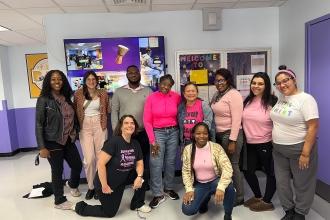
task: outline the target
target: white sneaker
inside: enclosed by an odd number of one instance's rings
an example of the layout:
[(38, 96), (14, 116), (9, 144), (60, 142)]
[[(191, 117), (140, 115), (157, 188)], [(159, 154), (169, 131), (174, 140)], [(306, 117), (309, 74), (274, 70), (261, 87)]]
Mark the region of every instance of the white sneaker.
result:
[(148, 213), (152, 211), (150, 210), (152, 210), (150, 206), (143, 204), (145, 205), (140, 206), (142, 207), (136, 209), (136, 210), (141, 212), (144, 213)]
[(55, 208), (65, 210), (70, 210), (71, 208), (71, 211), (73, 206), (74, 206), (72, 202), (68, 201), (66, 201), (62, 203), (54, 206)]
[(69, 189), (71, 194), (73, 197), (77, 197), (81, 196), (81, 193), (78, 188), (71, 188), (69, 185), (68, 181), (66, 181), (66, 185)]

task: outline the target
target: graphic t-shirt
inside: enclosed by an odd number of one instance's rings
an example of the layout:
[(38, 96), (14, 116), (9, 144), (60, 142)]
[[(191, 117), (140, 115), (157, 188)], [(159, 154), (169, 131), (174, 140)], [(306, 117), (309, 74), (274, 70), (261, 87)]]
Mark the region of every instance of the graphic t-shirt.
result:
[(314, 98), (310, 95), (303, 92), (298, 93), (298, 94), (290, 96), (280, 96), (278, 101), (271, 111), (270, 116), (273, 121), (273, 125), (274, 125), (272, 133), (273, 142), (279, 144), (288, 145), (295, 144), (303, 142), (307, 133), (307, 126), (306, 121), (319, 118), (318, 109), (317, 104)]
[[(132, 139), (130, 143), (126, 142), (122, 136), (115, 136), (104, 143), (103, 149), (101, 150), (112, 156), (110, 160), (106, 165), (107, 177), (107, 181), (109, 186), (113, 189), (125, 182), (128, 176), (132, 170), (136, 168), (136, 161), (143, 160), (143, 155), (139, 144), (136, 140)], [(97, 172), (95, 179), (95, 186), (102, 188), (98, 177), (98, 173)]]
[(186, 110), (184, 119), (183, 123), (184, 131), (184, 138), (185, 140), (189, 140), (191, 139), (191, 135), (192, 129), (196, 123), (203, 122), (204, 115), (203, 117), (202, 101), (198, 99), (192, 106), (186, 106)]

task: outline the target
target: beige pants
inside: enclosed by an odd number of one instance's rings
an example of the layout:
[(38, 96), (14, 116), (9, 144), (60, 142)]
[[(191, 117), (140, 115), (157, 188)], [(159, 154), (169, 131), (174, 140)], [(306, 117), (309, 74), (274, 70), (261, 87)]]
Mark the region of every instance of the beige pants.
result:
[(107, 129), (102, 130), (100, 122), (100, 115), (95, 116), (85, 116), (84, 119), (82, 128), (79, 135), (80, 139), (81, 146), (84, 158), (83, 162), (85, 170), (86, 176), (87, 181), (89, 189), (94, 189), (94, 185), (93, 182), (97, 168), (98, 155), (102, 148), (104, 143), (107, 139)]

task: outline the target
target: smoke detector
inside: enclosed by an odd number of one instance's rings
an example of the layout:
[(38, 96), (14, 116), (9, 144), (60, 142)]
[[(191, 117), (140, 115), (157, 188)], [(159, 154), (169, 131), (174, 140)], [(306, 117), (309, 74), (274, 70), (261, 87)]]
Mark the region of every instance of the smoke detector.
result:
[(146, 5), (146, 0), (113, 0), (113, 4), (116, 5)]

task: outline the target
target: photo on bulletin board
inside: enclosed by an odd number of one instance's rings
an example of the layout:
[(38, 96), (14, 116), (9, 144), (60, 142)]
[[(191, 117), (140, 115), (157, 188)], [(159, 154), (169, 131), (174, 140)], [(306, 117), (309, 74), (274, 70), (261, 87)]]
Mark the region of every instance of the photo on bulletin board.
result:
[(27, 72), (28, 76), (28, 81), (30, 94), (30, 98), (38, 98), (40, 94), (41, 91), (44, 78), (49, 69), (48, 64), (48, 58), (47, 53), (38, 53), (34, 54), (25, 54)]
[(100, 87), (106, 89), (111, 94), (118, 88), (127, 84), (126, 71), (127, 67), (131, 65), (135, 65), (140, 69), (141, 75), (141, 85), (149, 86), (154, 90), (156, 90), (158, 86), (159, 78), (166, 73), (164, 37), (162, 36), (147, 36), (143, 37), (132, 37), (110, 38), (67, 39), (64, 40), (64, 44), (67, 67), (67, 75), (73, 89), (73, 91), (81, 87), (82, 83), (81, 79), (87, 70), (94, 70), (99, 77)]
[(214, 83), (215, 73), (221, 66), (221, 56), (220, 52), (216, 51), (178, 51), (176, 54), (176, 58), (177, 62), (176, 67), (177, 71), (177, 78), (179, 87), (178, 90), (182, 91), (183, 86), (188, 82), (193, 82), (198, 86), (199, 90), (199, 97), (206, 101), (210, 100), (213, 95), (215, 88)]

